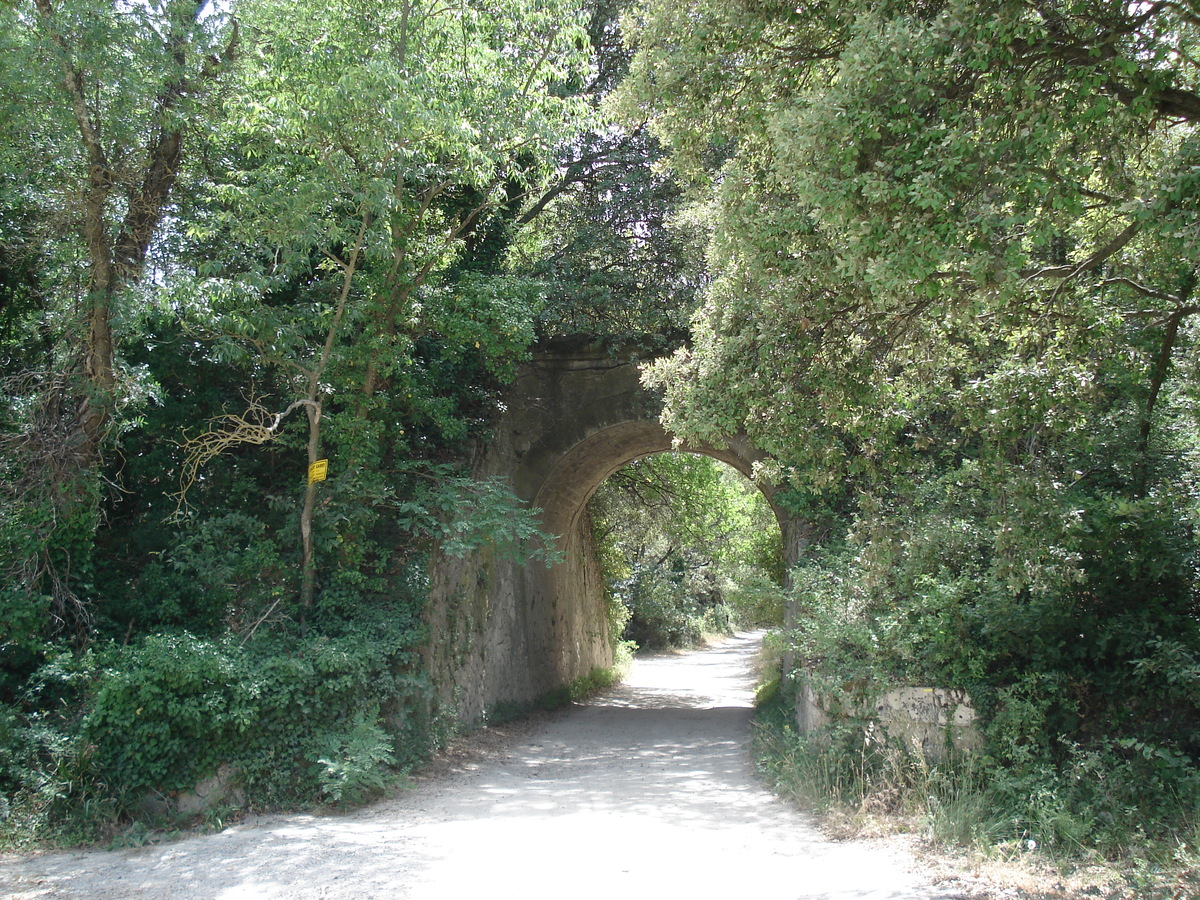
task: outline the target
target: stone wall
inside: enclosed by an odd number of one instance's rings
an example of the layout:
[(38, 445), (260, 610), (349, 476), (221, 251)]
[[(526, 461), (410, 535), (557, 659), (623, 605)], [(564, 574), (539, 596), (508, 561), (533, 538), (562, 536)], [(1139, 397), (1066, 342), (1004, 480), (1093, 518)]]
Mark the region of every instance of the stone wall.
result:
[[(640, 457), (673, 449), (672, 439), (659, 424), (660, 399), (642, 388), (637, 347), (615, 350), (568, 342), (542, 347), (502, 397), (502, 412), (474, 465), (476, 476), (503, 478), (521, 500), (540, 510), (544, 530), (556, 536), (563, 561), (548, 569), (537, 561), (524, 566), (485, 550), (463, 559), (440, 558), (432, 564), (426, 659), (439, 707), (464, 721), (475, 721), (498, 704), (524, 704), (613, 662), (605, 612), (604, 590), (585, 505), (599, 485), (621, 466)], [(690, 448), (725, 461), (748, 476), (762, 455), (736, 436), (718, 446)], [(790, 549), (804, 533), (782, 520)]]
[(501, 704), (523, 705), (598, 668), (610, 666), (613, 660), (604, 608), (604, 591), (590, 533), (579, 524), (558, 543), (565, 559), (550, 569), (540, 562), (521, 564), (509, 559), (499, 559), (488, 549), (460, 559), (440, 558), (433, 566), (427, 623), (431, 632), (425, 655), (439, 709), (462, 722), (477, 722)]
[(542, 509), (543, 527), (554, 536), (561, 561), (548, 569), (541, 561), (522, 564), (485, 549), (462, 559), (438, 558), (432, 564), (426, 659), (439, 708), (465, 722), (478, 721), (499, 704), (523, 705), (612, 662), (603, 585), (585, 509), (586, 501), (607, 472), (593, 484), (562, 462), (572, 456), (614, 471), (628, 459), (623, 448), (611, 446), (596, 436), (619, 428), (658, 428), (654, 403), (641, 389), (637, 366), (586, 347), (545, 352), (528, 364), (503, 398), (504, 411), (473, 466), (477, 477), (503, 477), (522, 501)]
[(972, 752), (983, 748), (983, 738), (978, 726), (976, 713), (965, 691), (923, 687), (899, 687), (883, 692), (872, 704), (843, 711), (827, 697), (818, 693), (806, 678), (797, 681), (795, 720), (799, 733), (809, 733), (823, 728), (839, 715), (864, 717), (876, 724), (887, 742), (913, 749), (919, 749), (928, 760), (937, 761), (944, 759), (951, 748), (963, 752)]

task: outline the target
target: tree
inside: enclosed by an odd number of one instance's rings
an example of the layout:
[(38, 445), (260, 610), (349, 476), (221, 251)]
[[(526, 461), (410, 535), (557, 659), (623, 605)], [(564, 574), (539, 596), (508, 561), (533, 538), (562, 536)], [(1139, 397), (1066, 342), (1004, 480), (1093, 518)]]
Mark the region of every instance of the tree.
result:
[[(969, 688), (990, 718), (991, 757), (1009, 768), (998, 781), (1031, 793), (1052, 772), (1102, 758), (1125, 783), (1156, 784), (1129, 747), (1183, 761), (1200, 749), (1200, 708), (1172, 685), (1191, 681), (1200, 648), (1200, 613), (1195, 598), (1197, 492), (1194, 345), (1199, 203), (1197, 17), (1186, 4), (1016, 1), (826, 4), (648, 2), (626, 24), (638, 50), (618, 104), (628, 121), (649, 121), (711, 220), (708, 261), (713, 281), (693, 322), (693, 344), (651, 370), (650, 381), (666, 390), (666, 424), (687, 440), (741, 431), (775, 456), (796, 514), (823, 515), (836, 526), (795, 575), (793, 650), (837, 684), (913, 679)], [(1182, 762), (1173, 789), (1188, 797), (1194, 769)], [(1130, 795), (1128, 808), (1149, 815), (1144, 797)]]
[[(591, 129), (568, 140), (559, 148), (556, 175), (522, 212), (518, 221), (527, 228), (509, 250), (508, 268), (543, 282), (546, 298), (538, 323), (540, 336), (591, 334), (597, 337), (634, 337), (675, 346), (683, 339), (703, 278), (703, 231), (686, 218), (680, 181), (659, 166), (664, 154), (659, 142), (641, 122), (622, 127), (601, 114)], [(618, 17), (629, 4), (621, 0), (596, 0), (591, 6), (587, 29), (593, 53), (587, 80), (568, 86), (597, 111), (627, 74), (631, 52), (623, 43)]]
[[(556, 89), (584, 61), (585, 37), (573, 8), (520, 1), (498, 5), (400, 3), (386, 8), (354, 2), (335, 4), (316, 15), (306, 5), (265, 1), (244, 7), (245, 28), (255, 35), (257, 53), (235, 102), (238, 108), (229, 137), (241, 166), (225, 172), (215, 191), (219, 213), (205, 225), (251, 249), (243, 258), (266, 262), (266, 267), (181, 273), (177, 281), (193, 290), (192, 309), (227, 352), (272, 368), (282, 395), (278, 409), (252, 404), (249, 414), (231, 414), (196, 442), (190, 472), (229, 446), (274, 439), (293, 411), (307, 416), (306, 457), (310, 466), (322, 456), (329, 422), (343, 451), (340, 474), (362, 498), (390, 493), (384, 466), (395, 459), (403, 431), (388, 426), (420, 404), (445, 407), (445, 396), (413, 397), (422, 343), (436, 337), (449, 353), (478, 358), (480, 368), (494, 376), (510, 370), (530, 342), (538, 301), (535, 287), (512, 277), (456, 268), (488, 220), (515, 213), (547, 176), (550, 152), (577, 127), (582, 105)], [(315, 593), (316, 558), (312, 534), (318, 484), (308, 481), (299, 518), (302, 548), (301, 607), (311, 607)], [(293, 303), (265, 304), (261, 298), (269, 291), (293, 295)]]
[(587, 504), (610, 596), (623, 607), (624, 635), (644, 647), (685, 646), (700, 639), (702, 632), (727, 628), (735, 620), (743, 624), (760, 624), (761, 601), (771, 594), (777, 604), (783, 573), (781, 533), (775, 515), (759, 490), (731, 468), (705, 456), (672, 452), (631, 462), (608, 479)]
[[(485, 545), (526, 561), (552, 555), (534, 517), (499, 480), (473, 481), (466, 452), (497, 411), (496, 393), (531, 344), (545, 284), (505, 269), (500, 262), (525, 213), (549, 190), (556, 148), (571, 142), (590, 114), (573, 92), (589, 65), (583, 11), (567, 3), (244, 1), (232, 4), (39, 2), (0, 7), (0, 49), (12, 64), (0, 82), (0, 347), (3, 381), (0, 523), (0, 596), (0, 781), (9, 828), (29, 831), (96, 799), (120, 818), (149, 784), (166, 795), (232, 763), (254, 803), (350, 796), (382, 784), (388, 763), (411, 764), (439, 740), (440, 721), (420, 659), (430, 551), (462, 555)], [(75, 637), (48, 634), (49, 593), (58, 589)], [(54, 503), (55, 461), (65, 457), (83, 474), (63, 480), (57, 498), (76, 501), (69, 522)], [(330, 480), (304, 486), (302, 463), (328, 456)], [(181, 472), (189, 504), (165, 525)], [(69, 789), (52, 774), (72, 766)], [(199, 439), (191, 458), (176, 442)]]
[[(887, 454), (898, 433), (917, 430), (918, 403), (954, 390), (963, 377), (998, 387), (1015, 374), (1007, 368), (1042, 359), (1046, 380), (1055, 367), (1075, 369), (1053, 386), (1065, 392), (1058, 407), (1088, 405), (1100, 358), (1135, 353), (1144, 372), (1140, 401), (1126, 410), (1143, 451), (1181, 322), (1194, 313), (1191, 297), (1196, 261), (1194, 18), (1176, 4), (949, 3), (796, 8), (778, 4), (647, 4), (629, 29), (641, 49), (622, 102), (628, 116), (647, 119), (672, 149), (674, 164), (708, 193), (715, 231), (709, 256), (717, 280), (697, 321), (697, 350), (660, 369), (676, 429), (697, 433), (744, 428), (783, 456), (795, 455), (798, 433), (810, 427), (829, 430), (800, 450), (817, 480), (835, 458), (862, 467)], [(1028, 434), (1041, 410), (1009, 406), (1001, 443)], [(722, 147), (729, 161), (706, 167)]]
[(52, 615), (59, 623), (79, 628), (89, 614), (76, 592), (87, 571), (88, 544), (98, 519), (101, 455), (115, 422), (124, 387), (119, 361), (122, 317), (133, 303), (158, 231), (169, 210), (190, 131), (211, 119), (210, 99), (237, 53), (237, 29), (229, 15), (206, 2), (177, 0), (133, 6), (88, 0), (8, 4), (0, 13), (9, 64), (3, 91), (8, 104), (2, 139), (10, 188), (3, 199), (25, 228), (5, 234), (6, 256), (17, 251), (36, 263), (35, 288), (24, 297), (37, 299), (39, 326), (52, 349), (38, 365), (38, 375), (9, 381), (18, 405), (25, 410), (4, 438), (10, 465), (5, 481), (16, 539), (5, 555), (6, 576), (21, 592), (50, 595)]

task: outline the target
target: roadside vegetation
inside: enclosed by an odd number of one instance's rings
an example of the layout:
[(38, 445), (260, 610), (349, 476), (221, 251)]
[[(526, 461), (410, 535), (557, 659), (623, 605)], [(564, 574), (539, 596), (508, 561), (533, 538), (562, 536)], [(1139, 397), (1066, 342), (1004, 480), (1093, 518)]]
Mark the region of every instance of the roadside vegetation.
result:
[(791, 578), (789, 618), (780, 638), (794, 663), (785, 680), (806, 678), (849, 710), (894, 683), (964, 688), (982, 714), (987, 749), (971, 762), (937, 775), (878, 751), (864, 722), (848, 722), (811, 752), (794, 754), (793, 767), (834, 794), (883, 799), (912, 783), (917, 806), (978, 809), (951, 833), (972, 843), (1027, 841), (1061, 854), (1094, 853), (1154, 866), (1195, 864), (1200, 776), (1200, 624), (1197, 575), (1196, 279), (1199, 256), (1197, 17), (1180, 5), (1088, 2), (754, 4), (649, 0), (627, 22), (638, 51), (618, 102), (627, 117), (649, 120), (695, 199), (691, 217), (708, 225), (711, 284), (692, 323), (692, 343), (651, 368), (649, 381), (666, 393), (667, 425), (687, 444), (741, 433), (775, 455), (776, 501), (809, 525), (808, 546)]
[[(539, 339), (574, 335), (662, 354), (646, 371), (682, 452), (638, 460), (608, 480), (588, 508), (610, 592), (614, 639), (651, 647), (683, 646), (736, 625), (773, 625), (783, 670), (762, 731), (774, 777), (815, 802), (902, 812), (940, 841), (1121, 861), (1148, 885), (1169, 871), (1185, 897), (1200, 854), (1200, 438), (1196, 354), (1200, 249), (1200, 20), (1186, 3), (1015, 0), (813, 4), (689, 0), (494, 3), (28, 0), (0, 5), (0, 690), (0, 841), (75, 840), (111, 834), (231, 763), (246, 806), (349, 802), (369, 795), (445, 741), (454, 711), (435, 708), (420, 657), (430, 555), (492, 547), (540, 566), (538, 519), (502, 484), (469, 477), (473, 440), (486, 436), (504, 386)], [(892, 684), (966, 690), (982, 718), (984, 750), (937, 766), (880, 741), (871, 721), (846, 716), (817, 738), (789, 733), (791, 693), (802, 679), (843, 709), (861, 709)], [(794, 524), (800, 561), (785, 573), (778, 526), (760, 491), (713, 461), (683, 451), (738, 434), (772, 457), (755, 475)]]
[(782, 621), (783, 556), (780, 529), (767, 500), (753, 484), (724, 463), (696, 454), (674, 453), (647, 457), (626, 465), (603, 484), (587, 506), (606, 583), (615, 638), (646, 650), (698, 647), (707, 635), (729, 634), (735, 628), (757, 627)]
[[(629, 54), (618, 38), (616, 5), (359, 3), (31, 0), (0, 8), (0, 472), (0, 844), (101, 839), (154, 817), (221, 766), (238, 773), (236, 804), (244, 808), (351, 802), (373, 794), (445, 742), (455, 711), (436, 708), (421, 659), (430, 554), (463, 554), (486, 545), (540, 566), (538, 521), (503, 484), (470, 478), (472, 440), (486, 434), (500, 391), (537, 338), (583, 331), (664, 344), (683, 333), (699, 256), (662, 224), (679, 188), (651, 168), (660, 151), (648, 133), (605, 125), (596, 108), (623, 73)], [(634, 219), (650, 223), (646, 241), (627, 240)], [(324, 481), (308, 473), (325, 459)]]
[(912, 834), (948, 861), (947, 871), (984, 872), (983, 883), (997, 889), (1024, 884), (1030, 897), (1071, 897), (1102, 896), (1156, 900), (1183, 900), (1200, 892), (1200, 859), (1196, 852), (1196, 796), (1170, 779), (1165, 785), (1153, 762), (1131, 765), (1121, 756), (1078, 747), (1064, 768), (1024, 777), (985, 752), (932, 760), (918, 747), (887, 739), (876, 721), (846, 718), (820, 731), (801, 734), (796, 729), (793, 703), (786, 692), (770, 691), (755, 714), (754, 755), (762, 777), (783, 796), (820, 815), (825, 830), (840, 837)]

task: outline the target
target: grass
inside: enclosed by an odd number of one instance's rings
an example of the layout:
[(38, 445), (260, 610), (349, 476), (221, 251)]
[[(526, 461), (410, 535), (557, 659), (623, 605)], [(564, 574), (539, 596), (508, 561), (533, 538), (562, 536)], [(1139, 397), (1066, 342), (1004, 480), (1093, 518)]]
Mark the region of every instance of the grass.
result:
[[(995, 883), (996, 890), (1016, 886), (1029, 898), (1137, 898), (1141, 900), (1195, 900), (1200, 897), (1200, 809), (1170, 834), (1151, 838), (1133, 828), (1100, 850), (1083, 843), (1063, 840), (1051, 845), (1037, 839), (1030, 826), (1050, 829), (1047, 833), (1070, 833), (1074, 818), (1086, 814), (1058, 798), (1028, 797), (1028, 808), (1020, 808), (993, 791), (984, 764), (968, 755), (934, 766), (917, 753), (866, 738), (868, 730), (848, 724), (830, 734), (800, 735), (795, 730), (786, 694), (766, 687), (756, 720), (753, 751), (761, 775), (780, 795), (819, 815), (825, 829), (838, 838), (906, 834), (919, 841), (921, 855)], [(1067, 821), (1038, 821), (1038, 803), (1043, 819), (1057, 815)]]

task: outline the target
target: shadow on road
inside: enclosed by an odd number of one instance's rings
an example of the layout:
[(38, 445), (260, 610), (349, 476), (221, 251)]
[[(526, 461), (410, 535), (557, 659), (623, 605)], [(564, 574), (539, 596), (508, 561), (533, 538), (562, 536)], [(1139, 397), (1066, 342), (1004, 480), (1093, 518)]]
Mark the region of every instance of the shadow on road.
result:
[(518, 742), (504, 743), (462, 771), (423, 783), (405, 795), (347, 815), (282, 817), (168, 845), (114, 853), (60, 854), (20, 862), (13, 899), (85, 897), (91, 900), (194, 898), (325, 898), (331, 900), (374, 898), (476, 898), (497, 892), (527, 898), (689, 897), (728, 900), (744, 896), (793, 900), (921, 900), (932, 895), (917, 890), (894, 858), (850, 844), (832, 844), (755, 781), (747, 748), (753, 684), (750, 671), (759, 636), (745, 635), (696, 654), (658, 656), (637, 660), (627, 683), (589, 703), (552, 716)]

